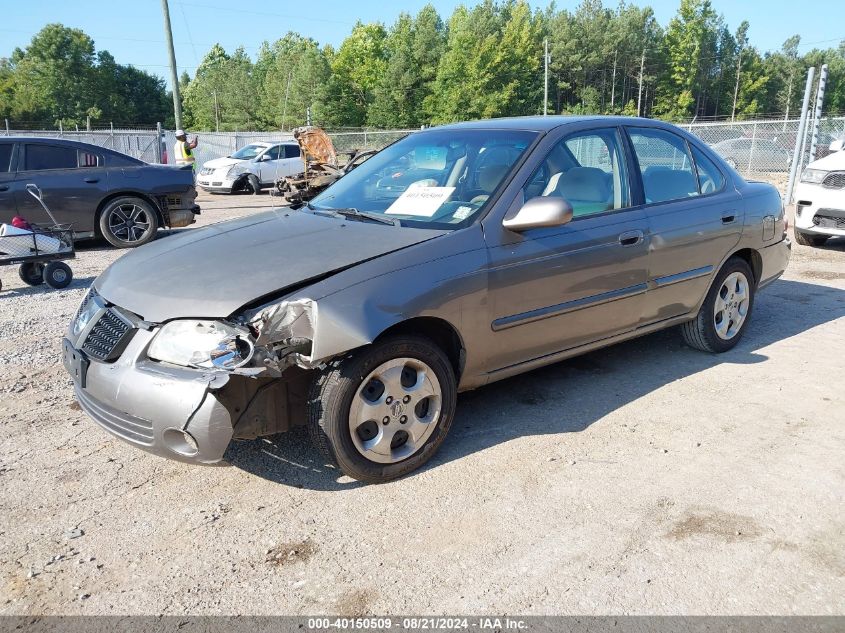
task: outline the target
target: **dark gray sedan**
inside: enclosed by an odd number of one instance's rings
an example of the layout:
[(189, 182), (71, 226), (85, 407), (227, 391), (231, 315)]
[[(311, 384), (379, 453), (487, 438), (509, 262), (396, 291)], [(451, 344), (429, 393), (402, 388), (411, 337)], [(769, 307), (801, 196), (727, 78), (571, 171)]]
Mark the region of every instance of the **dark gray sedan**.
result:
[(70, 224), (77, 238), (103, 237), (114, 246), (122, 248), (139, 246), (153, 239), (159, 227), (182, 227), (192, 224), (200, 209), (195, 203), (196, 194), (193, 172), (188, 168), (149, 164), (112, 150), (71, 140), (46, 138), (2, 137), (0, 141), (0, 223), (9, 223), (14, 215), (18, 215), (35, 224), (46, 223), (50, 220), (41, 206), (26, 190), (27, 184), (35, 184), (42, 190), (44, 201), (60, 223)]
[(211, 226), (149, 245), (119, 259), (96, 280), (69, 326), (63, 357), (83, 409), (106, 430), (146, 451), (194, 463), (218, 463), (232, 439), (275, 434), (304, 423), (326, 460), (348, 475), (371, 483), (403, 476), (428, 461), (442, 443), (454, 418), (457, 393), (601, 347), (675, 325), (689, 345), (706, 352), (724, 352), (738, 343), (748, 325), (756, 292), (782, 275), (791, 254), (784, 211), (776, 188), (746, 181), (698, 139), (669, 124), (636, 118), (545, 117), (480, 121), (418, 131), (385, 149), (299, 209), (282, 209)]

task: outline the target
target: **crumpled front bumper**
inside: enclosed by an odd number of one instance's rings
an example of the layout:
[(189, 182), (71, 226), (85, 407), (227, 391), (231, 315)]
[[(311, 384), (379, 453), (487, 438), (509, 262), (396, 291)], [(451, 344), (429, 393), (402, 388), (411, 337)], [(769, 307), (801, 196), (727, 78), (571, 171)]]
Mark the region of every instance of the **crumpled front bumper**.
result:
[(230, 381), (230, 374), (218, 371), (200, 371), (164, 365), (146, 359), (144, 352), (152, 338), (153, 332), (138, 330), (119, 359), (112, 363), (89, 361), (84, 377), (74, 374), (73, 359), (68, 357), (75, 352), (83, 359), (85, 355), (75, 350), (69, 341), (65, 341), (65, 366), (74, 378), (76, 397), (83, 410), (105, 430), (137, 447), (160, 456), (191, 463), (212, 464), (220, 462), (233, 436), (233, 422), (229, 411), (218, 398), (217, 393)]

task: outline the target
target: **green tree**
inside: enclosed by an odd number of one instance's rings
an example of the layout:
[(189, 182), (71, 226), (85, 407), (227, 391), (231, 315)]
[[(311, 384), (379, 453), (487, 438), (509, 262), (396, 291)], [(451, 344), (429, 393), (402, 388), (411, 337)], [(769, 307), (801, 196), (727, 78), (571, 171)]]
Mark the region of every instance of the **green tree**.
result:
[(331, 74), (328, 84), (327, 97), (330, 108), (323, 114), (328, 125), (361, 126), (366, 125), (368, 108), (373, 100), (375, 89), (379, 79), (385, 72), (387, 67), (386, 48), (387, 33), (381, 23), (364, 24), (359, 21), (354, 27), (351, 34), (343, 41), (336, 53), (328, 50)]

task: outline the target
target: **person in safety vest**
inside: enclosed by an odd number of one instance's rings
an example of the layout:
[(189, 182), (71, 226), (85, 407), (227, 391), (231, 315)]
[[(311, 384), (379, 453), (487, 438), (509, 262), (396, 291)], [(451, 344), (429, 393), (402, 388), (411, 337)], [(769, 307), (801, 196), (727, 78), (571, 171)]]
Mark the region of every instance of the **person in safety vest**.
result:
[(188, 141), (186, 132), (180, 129), (176, 131), (176, 141), (174, 151), (175, 164), (182, 165), (188, 164), (195, 165), (195, 159), (192, 150), (197, 147), (198, 139), (195, 135), (192, 141)]

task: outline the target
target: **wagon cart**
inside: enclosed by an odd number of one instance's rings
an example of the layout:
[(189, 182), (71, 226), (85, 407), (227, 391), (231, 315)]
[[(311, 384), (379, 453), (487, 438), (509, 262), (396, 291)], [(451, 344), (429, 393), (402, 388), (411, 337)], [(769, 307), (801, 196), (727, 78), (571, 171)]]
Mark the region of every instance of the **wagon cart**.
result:
[(71, 224), (59, 224), (45, 203), (40, 189), (34, 184), (27, 184), (26, 189), (41, 205), (52, 221), (52, 225), (31, 225), (31, 230), (23, 230), (5, 225), (0, 233), (0, 266), (19, 265), (19, 273), (22, 281), (31, 286), (37, 286), (43, 283), (54, 289), (66, 288), (71, 282), (73, 276), (71, 268), (62, 260), (75, 258), (75, 251)]

